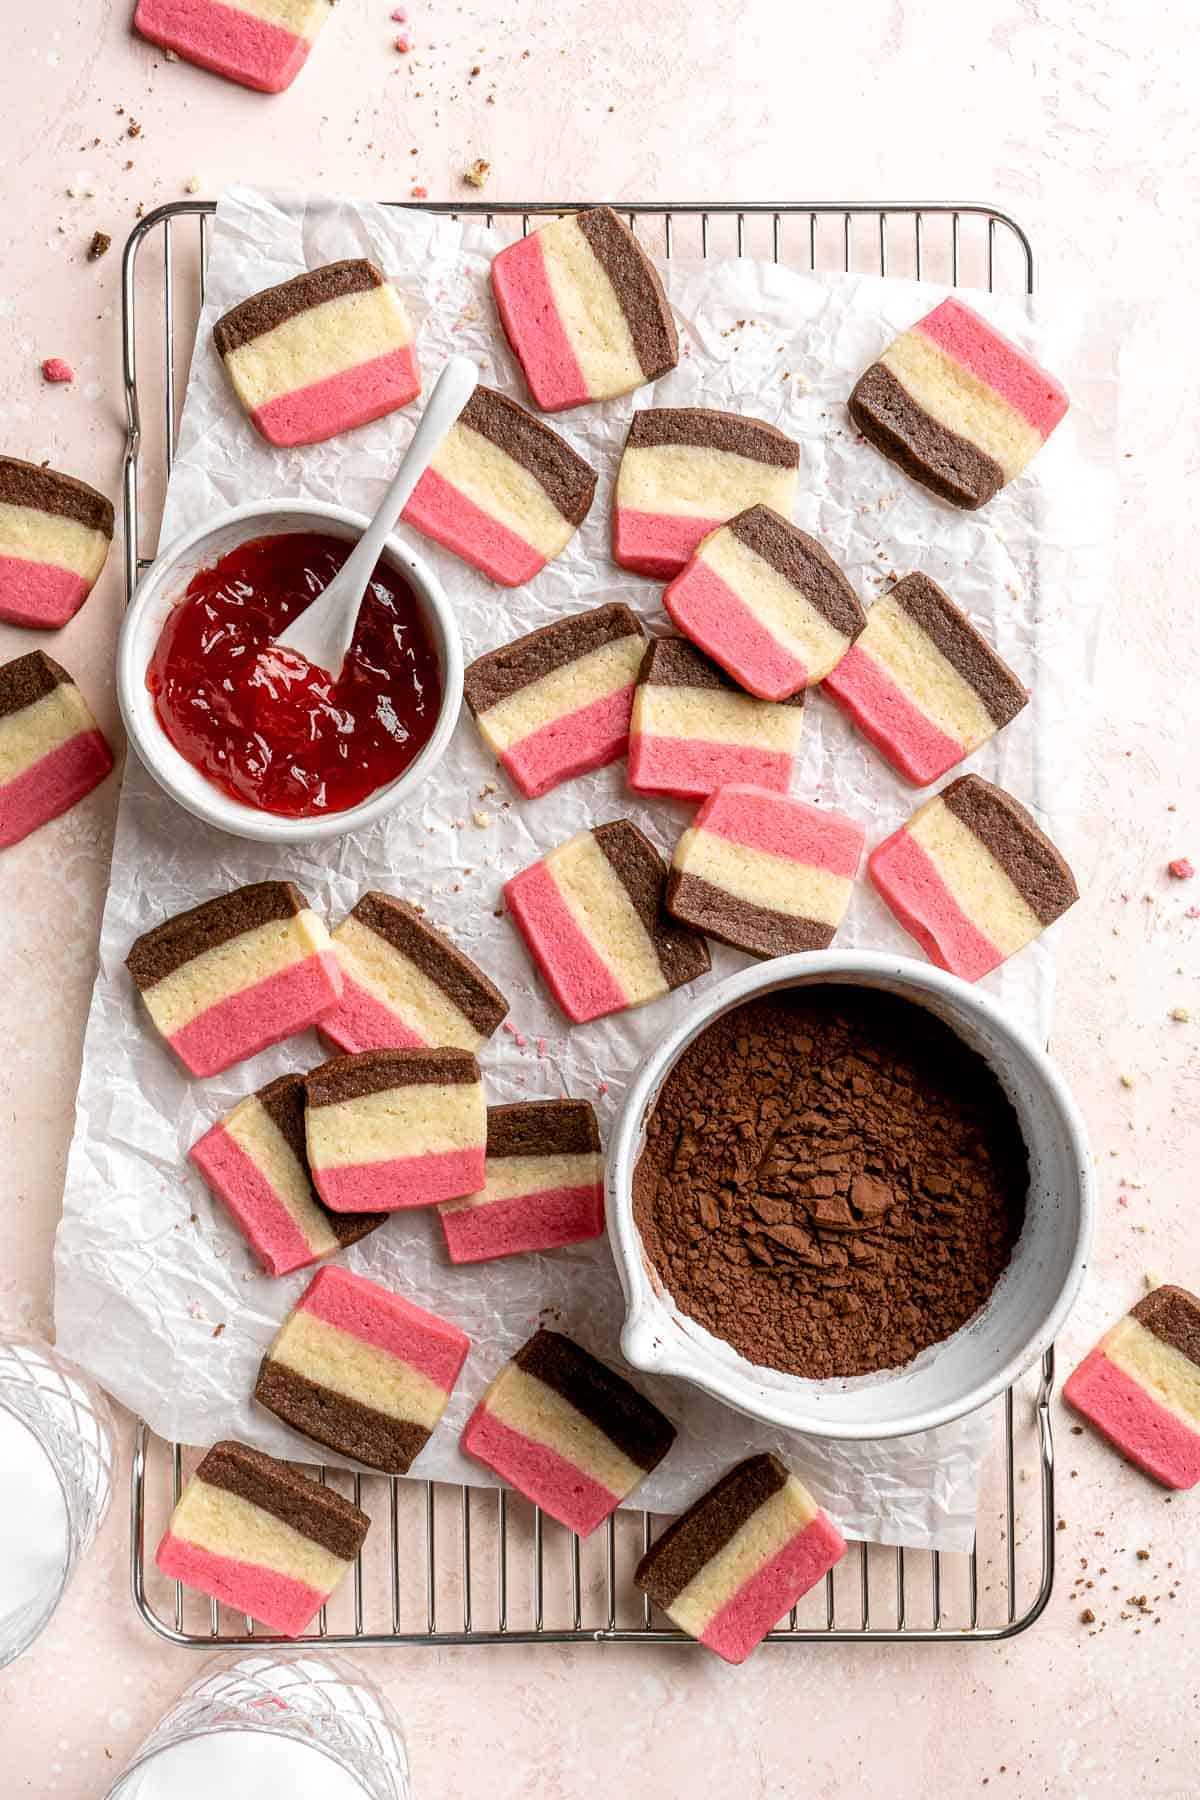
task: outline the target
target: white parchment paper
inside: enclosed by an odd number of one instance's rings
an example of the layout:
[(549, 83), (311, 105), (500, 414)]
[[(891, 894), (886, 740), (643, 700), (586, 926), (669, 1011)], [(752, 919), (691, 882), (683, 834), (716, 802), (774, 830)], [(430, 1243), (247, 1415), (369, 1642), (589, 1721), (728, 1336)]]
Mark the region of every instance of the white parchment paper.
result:
[[(190, 1144), (238, 1099), (283, 1071), (312, 1066), (322, 1056), (315, 1034), (296, 1039), (205, 1083), (187, 1078), (148, 1025), (122, 963), (135, 936), (172, 913), (247, 881), (290, 875), (334, 923), (372, 885), (418, 900), (511, 998), (510, 1024), (481, 1055), (490, 1100), (576, 1095), (593, 1100), (607, 1129), (639, 1059), (690, 1005), (691, 992), (568, 1032), (497, 903), (503, 880), (581, 827), (628, 815), (669, 855), (687, 809), (629, 794), (620, 764), (527, 803), (510, 790), (464, 713), (449, 752), (415, 804), (364, 833), (329, 846), (275, 851), (207, 829), (176, 808), (131, 757), (123, 791), (56, 1256), (58, 1341), (163, 1436), (199, 1445), (232, 1434), (277, 1454), (314, 1461), (315, 1450), (251, 1403), (256, 1364), (310, 1274), (269, 1279), (184, 1157)], [(681, 326), (682, 361), (653, 391), (559, 416), (553, 423), (601, 473), (596, 502), (568, 551), (524, 589), (505, 592), (425, 542), (459, 614), (468, 659), (529, 629), (607, 599), (627, 600), (654, 631), (666, 629), (658, 584), (620, 572), (608, 558), (611, 485), (632, 409), (643, 404), (704, 404), (749, 412), (778, 424), (803, 446), (796, 521), (825, 542), (868, 602), (897, 574), (919, 567), (947, 587), (1033, 689), (1033, 704), (969, 764), (1031, 804), (1086, 881), (1087, 858), (1073, 834), (1072, 737), (1085, 718), (1112, 500), (1116, 359), (1111, 318), (972, 294), (969, 300), (1064, 379), (1074, 407), (1033, 468), (978, 516), (959, 513), (916, 488), (854, 436), (844, 409), (851, 383), (885, 343), (940, 297), (927, 283), (801, 274), (773, 265), (735, 259), (668, 264), (668, 291)], [(523, 384), (495, 319), (485, 278), (497, 237), (432, 214), (236, 189), (221, 201), (161, 541), (240, 501), (306, 495), (371, 512), (414, 426), (410, 411), (321, 445), (286, 452), (265, 445), (239, 412), (211, 343), (212, 320), (248, 293), (334, 258), (369, 254), (397, 284), (416, 318), (426, 384), (452, 349), (475, 355), (488, 382), (524, 401)], [(676, 1511), (748, 1448), (779, 1447), (851, 1535), (948, 1551), (970, 1547), (986, 1416), (893, 1442), (838, 1447), (758, 1427), (679, 1382), (644, 1383), (681, 1428), (673, 1453), (639, 1490), (635, 1503)], [(603, 1357), (616, 1361), (622, 1301), (605, 1243), (455, 1270), (446, 1262), (435, 1216), (400, 1216), (347, 1253), (346, 1262), (462, 1324), (475, 1346), (442, 1425), (414, 1468), (415, 1476), (488, 1484), (457, 1447), (459, 1429), (489, 1378), (541, 1320), (559, 1325)], [(912, 811), (914, 795), (819, 695), (810, 699), (796, 790), (851, 812), (876, 842)], [(1050, 1016), (1054, 932), (987, 979), (987, 986), (1044, 1036)], [(914, 950), (866, 881), (859, 882), (839, 943)], [(747, 959), (714, 945), (712, 981)]]

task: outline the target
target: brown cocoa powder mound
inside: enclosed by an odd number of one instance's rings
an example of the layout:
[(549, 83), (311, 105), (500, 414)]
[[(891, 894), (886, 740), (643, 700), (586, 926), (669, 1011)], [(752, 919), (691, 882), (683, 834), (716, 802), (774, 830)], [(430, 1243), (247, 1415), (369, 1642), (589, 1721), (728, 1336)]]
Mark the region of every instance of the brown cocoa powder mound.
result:
[(648, 1258), (682, 1310), (755, 1363), (810, 1378), (849, 1376), (897, 1366), (956, 1331), (982, 1306), (1007, 1264), (1022, 1227), (1028, 1186), (1028, 1157), (1015, 1112), (986, 1062), (925, 1009), (875, 989), (814, 985), (751, 1001), (714, 1022), (683, 1054), (659, 1092), (634, 1177), (634, 1212)]

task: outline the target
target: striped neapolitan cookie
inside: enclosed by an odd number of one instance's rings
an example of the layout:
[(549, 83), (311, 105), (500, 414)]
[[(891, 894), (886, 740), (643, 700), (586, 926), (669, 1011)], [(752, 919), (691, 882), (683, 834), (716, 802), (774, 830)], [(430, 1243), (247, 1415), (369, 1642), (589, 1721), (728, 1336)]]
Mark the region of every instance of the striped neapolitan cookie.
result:
[(331, 934), (343, 977), (342, 1002), (321, 1022), (322, 1035), (346, 1054), (382, 1048), (454, 1047), (476, 1052), (495, 1031), (508, 1011), (508, 1001), (483, 972), (405, 901), (378, 891), (368, 891)]
[(724, 787), (704, 802), (676, 847), (667, 886), (667, 908), (680, 922), (734, 947), (765, 958), (829, 946), (847, 909), (865, 840), (864, 830), (842, 813), (769, 791), (738, 785)]
[(161, 1573), (252, 1617), (285, 1637), (297, 1637), (303, 1632), (354, 1563), (369, 1529), (369, 1516), (338, 1492), (296, 1473), (285, 1463), (229, 1439), (209, 1449), (181, 1494), (155, 1556)]
[(847, 1547), (840, 1533), (803, 1486), (774, 1454), (758, 1454), (735, 1467), (669, 1527), (640, 1561), (634, 1576), (636, 1585), (683, 1631), (732, 1664), (741, 1664), (785, 1614), (841, 1559)]
[(321, 1021), (339, 1001), (343, 981), (327, 928), (292, 882), (273, 881), (247, 885), (173, 917), (136, 940), (125, 962), (154, 1024), (192, 1074), (207, 1077)]
[(782, 700), (825, 678), (866, 626), (866, 615), (849, 581), (820, 544), (764, 504), (748, 508), (702, 542), (692, 559), (665, 591), (664, 604), (675, 624), (749, 692), (766, 700)]
[(906, 824), (872, 852), (867, 864), (874, 884), (903, 927), (914, 936), (934, 962), (969, 981), (975, 981), (1034, 939), (1079, 898), (1069, 866), (1026, 810), (1007, 793), (975, 775), (965, 775), (919, 807)]
[(138, 0), (133, 26), (143, 36), (185, 60), (260, 92), (277, 93), (288, 88), (302, 69), (318, 33), (331, 15), (334, 0)]
[(504, 888), (506, 903), (559, 1006), (577, 1024), (651, 1001), (709, 971), (710, 958), (702, 937), (671, 921), (663, 910), (667, 871), (657, 851), (633, 823), (620, 819), (580, 833), (510, 880)]
[(920, 573), (910, 573), (871, 607), (865, 632), (824, 680), (823, 691), (832, 697), (899, 773), (920, 787), (933, 782), (1010, 721), (1028, 702), (1028, 691), (967, 618), (935, 582)]
[(444, 1204), (440, 1210), (449, 1256), (454, 1263), (470, 1263), (531, 1251), (548, 1250), (599, 1237), (604, 1231), (604, 1166), (595, 1111), (588, 1102), (566, 1099), (514, 1103), (488, 1108), (485, 1184), (481, 1192)]
[(463, 1449), (560, 1522), (583, 1537), (593, 1531), (668, 1453), (676, 1433), (669, 1420), (630, 1385), (566, 1336), (540, 1329), (497, 1374), (468, 1422), (461, 1439)]
[(403, 517), (410, 524), (503, 586), (515, 587), (530, 580), (565, 547), (591, 506), (597, 474), (559, 435), (520, 406), (491, 389), (479, 385), (440, 446), (404, 510)]
[(214, 1193), (222, 1200), (267, 1272), (280, 1277), (361, 1239), (384, 1221), (385, 1213), (337, 1215), (323, 1205), (312, 1184), (305, 1141), (305, 1083), (302, 1074), (286, 1074), (243, 1100), (194, 1144), (188, 1155)]
[(84, 482), (41, 466), (0, 455), (0, 620), (29, 627), (53, 629), (63, 626), (82, 606), (104, 567), (114, 533), (114, 514), (111, 502)]
[(666, 373), (678, 361), (678, 336), (658, 272), (633, 234), (610, 207), (600, 206), (556, 220), (501, 251), (492, 261), (491, 278), (501, 321), (537, 405), (544, 411), (556, 411), (626, 393)]
[(628, 782), (633, 790), (691, 799), (703, 798), (728, 783), (743, 783), (784, 792), (788, 788), (803, 729), (804, 691), (780, 704), (760, 700), (743, 692), (717, 664), (684, 638), (653, 639), (642, 661), (633, 705), (628, 756)]
[(315, 1187), (327, 1206), (338, 1212), (390, 1211), (429, 1205), (482, 1189), (485, 1178), (486, 1111), (478, 1065), (470, 1052), (442, 1048), (383, 1050), (333, 1059), (307, 1074), (306, 1144)]
[(284, 1322), (261, 1363), (255, 1390), (255, 1400), (298, 1432), (369, 1467), (391, 1474), (406, 1474), (440, 1420), (471, 1346), (469, 1337), (454, 1324), (420, 1308), (375, 1283), (340, 1267), (320, 1270)]
[(107, 776), (113, 766), (113, 755), (72, 678), (62, 666), (39, 650), (0, 666), (0, 848), (10, 846), (77, 803)]
[(465, 672), (464, 693), (481, 735), (523, 795), (536, 798), (566, 779), (610, 764), (626, 751), (635, 684), (645, 645), (642, 627), (629, 607), (615, 602), (557, 621), (478, 658)]
[(412, 326), (398, 294), (374, 264), (360, 259), (325, 265), (250, 297), (221, 317), (213, 327), (214, 342), (237, 395), (255, 427), (273, 445), (288, 447), (320, 441), (378, 418), (410, 402), (421, 390)]
[(893, 341), (856, 384), (848, 404), (852, 420), (867, 439), (917, 481), (954, 505), (973, 510), (987, 503), (1004, 484), (1018, 476), (1064, 416), (1070, 402), (1058, 382), (962, 302), (950, 297)]
[(1169, 1488), (1188, 1489), (1200, 1483), (1200, 1299), (1178, 1286), (1162, 1285), (1147, 1295), (1113, 1326), (1068, 1379), (1063, 1398), (1094, 1425), (1131, 1461)]
[(667, 580), (685, 566), (703, 539), (725, 522), (755, 505), (768, 505), (783, 515), (790, 512), (798, 478), (799, 446), (773, 425), (741, 415), (704, 408), (647, 409), (634, 413), (620, 463), (614, 495), (613, 556), (621, 566)]

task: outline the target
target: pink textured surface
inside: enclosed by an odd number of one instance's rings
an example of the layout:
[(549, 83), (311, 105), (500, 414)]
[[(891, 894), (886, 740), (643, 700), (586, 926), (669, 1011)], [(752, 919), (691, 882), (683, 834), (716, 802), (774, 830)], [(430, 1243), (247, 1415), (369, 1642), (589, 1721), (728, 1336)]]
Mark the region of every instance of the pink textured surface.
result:
[(313, 1167), (314, 1183), (325, 1205), (338, 1212), (391, 1211), (430, 1206), (442, 1201), (482, 1190), (484, 1183), (484, 1147), (410, 1156), (323, 1169)]
[(666, 609), (678, 628), (754, 696), (773, 701), (788, 699), (805, 687), (808, 678), (806, 666), (779, 642), (738, 594), (702, 560), (697, 559), (672, 581), (663, 598)]
[(98, 730), (81, 732), (47, 754), (20, 775), (0, 785), (0, 848), (11, 846), (72, 807), (106, 778), (113, 766), (113, 756), (107, 741)]
[(270, 22), (216, 0), (138, 0), (134, 22), (140, 34), (200, 67), (222, 75), (238, 83), (268, 93), (280, 93), (291, 84), (306, 61), (310, 47), (308, 41)]
[(1190, 1489), (1200, 1482), (1200, 1436), (1154, 1399), (1153, 1395), (1114, 1364), (1098, 1348), (1092, 1351), (1067, 1380), (1062, 1398), (1103, 1433), (1130, 1460), (1161, 1483), (1173, 1489)]
[(679, 572), (691, 558), (701, 540), (723, 521), (680, 514), (656, 514), (625, 507), (616, 507), (613, 512), (613, 559), (624, 567), (642, 574), (668, 580)]
[(1020, 349), (958, 299), (948, 298), (922, 319), (915, 327), (1014, 407), (1046, 439), (1068, 410), (1069, 400), (1062, 385), (1030, 359)]
[(618, 973), (608, 966), (575, 921), (548, 870), (539, 862), (511, 879), (504, 887), (505, 901), (556, 1001), (571, 1020), (579, 1024), (624, 1008), (630, 1003), (620, 984)]
[(276, 398), (250, 414), (257, 429), (271, 443), (285, 448), (318, 442), (373, 421), (409, 403), (420, 391), (420, 377), (413, 345), (381, 355), (338, 374)]
[(304, 1583), (258, 1564), (214, 1553), (168, 1531), (159, 1545), (155, 1560), (162, 1573), (218, 1600), (238, 1612), (245, 1613), (279, 1634), (292, 1638), (302, 1634), (328, 1596)]
[(583, 1537), (595, 1530), (617, 1506), (621, 1498), (588, 1476), (581, 1468), (546, 1445), (533, 1440), (503, 1424), (481, 1402), (469, 1420), (460, 1440), (463, 1450), (496, 1473), (550, 1515)]
[(546, 273), (542, 251), (535, 232), (504, 249), (491, 263), (491, 278), (499, 315), (510, 343), (521, 362), (532, 397), (543, 411), (557, 411), (580, 404), (590, 399), (589, 389), (560, 318)]
[(738, 1589), (729, 1602), (715, 1615), (699, 1640), (728, 1663), (741, 1664), (782, 1617), (845, 1555), (846, 1542), (824, 1513), (820, 1513)]
[(831, 808), (819, 808), (799, 799), (747, 786), (725, 786), (696, 812), (695, 827), (740, 844), (851, 879), (856, 874), (865, 839), (864, 829), (845, 815)]
[(52, 564), (14, 556), (0, 555), (0, 619), (16, 625), (46, 629), (59, 629), (79, 610), (91, 590), (91, 584), (72, 571)]
[(552, 721), (511, 746), (498, 759), (523, 794), (531, 798), (540, 796), (567, 779), (609, 765), (626, 752), (634, 691), (633, 684)]
[(892, 766), (916, 786), (928, 786), (963, 758), (966, 747), (941, 730), (867, 652), (855, 644), (822, 683), (822, 691), (832, 697)]
[(332, 950), (310, 956), (210, 1006), (166, 1040), (192, 1074), (201, 1077), (213, 1075), (317, 1023), (340, 999), (342, 976)]
[(320, 1270), (297, 1304), (298, 1308), (357, 1338), (382, 1349), (415, 1368), (448, 1392), (454, 1386), (470, 1348), (470, 1338), (458, 1326), (361, 1276), (335, 1265)]
[(448, 1252), (453, 1263), (471, 1263), (539, 1250), (550, 1250), (601, 1236), (605, 1229), (603, 1184), (542, 1190), (440, 1215)]
[(203, 1135), (192, 1147), (188, 1155), (218, 1198), (222, 1200), (267, 1272), (278, 1277), (310, 1264), (317, 1259), (308, 1241), (265, 1174), (220, 1123)]
[(930, 857), (903, 827), (873, 850), (867, 864), (873, 883), (902, 926), (915, 938), (933, 962), (968, 981), (976, 981), (1005, 959), (1001, 950), (980, 930), (957, 904)]
[(545, 565), (545, 559), (538, 550), (431, 468), (423, 474), (401, 516), (405, 521), (482, 572), (502, 586), (516, 587), (533, 578)]
[(629, 739), (628, 782), (633, 790), (668, 795), (687, 800), (705, 797), (724, 785), (740, 783), (782, 792), (789, 787), (793, 758), (785, 753), (714, 740), (668, 738), (651, 733), (633, 733)]
[(349, 976), (343, 973), (342, 997), (337, 1007), (323, 1018), (320, 1025), (321, 1035), (343, 1052), (350, 1054), (378, 1048), (424, 1048), (424, 1041), (401, 1020), (399, 1016)]

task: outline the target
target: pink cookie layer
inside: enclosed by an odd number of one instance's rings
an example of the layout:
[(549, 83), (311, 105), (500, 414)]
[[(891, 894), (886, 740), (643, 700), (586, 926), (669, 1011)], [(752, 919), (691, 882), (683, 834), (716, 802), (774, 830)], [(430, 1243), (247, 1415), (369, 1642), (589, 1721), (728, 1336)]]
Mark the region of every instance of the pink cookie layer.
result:
[(700, 810), (694, 822), (697, 828), (736, 843), (852, 880), (856, 873), (865, 838), (863, 829), (843, 814), (814, 807), (808, 803), (745, 787), (725, 787)]
[(317, 442), (375, 420), (409, 403), (420, 391), (420, 377), (414, 349), (411, 344), (366, 361), (330, 377), (284, 394), (256, 409), (251, 416), (259, 432), (274, 445), (288, 447)]
[(550, 873), (540, 862), (514, 876), (504, 887), (505, 900), (560, 1007), (574, 1023), (582, 1023), (627, 1007), (630, 1001), (612, 970), (600, 957), (573, 918)]
[(343, 978), (334, 952), (326, 951), (310, 956), (210, 1006), (167, 1040), (193, 1076), (207, 1077), (319, 1022), (339, 1001)]
[(382, 1048), (424, 1048), (426, 1044), (396, 1013), (347, 975), (343, 974), (342, 1001), (333, 1013), (320, 1024), (321, 1035), (347, 1054)]
[(307, 40), (275, 24), (214, 0), (139, 0), (133, 25), (142, 35), (202, 67), (262, 92), (280, 92), (288, 87), (303, 66), (311, 46)]
[(436, 471), (430, 468), (422, 477), (401, 515), (408, 523), (503, 586), (517, 587), (533, 578), (545, 565), (545, 557), (533, 546), (486, 511)]
[(232, 1215), (264, 1267), (274, 1276), (281, 1276), (316, 1261), (310, 1245), (278, 1193), (253, 1160), (219, 1123), (204, 1134), (192, 1147), (188, 1155)]
[(967, 747), (941, 730), (868, 653), (854, 645), (824, 680), (821, 688), (847, 713), (866, 737), (904, 777), (920, 787), (931, 784), (966, 755)]
[(807, 668), (771, 634), (739, 596), (703, 559), (698, 559), (670, 584), (663, 597), (665, 608), (680, 630), (754, 696), (776, 702), (791, 697), (807, 684)]
[(532, 1251), (548, 1250), (602, 1236), (605, 1226), (603, 1185), (594, 1185), (544, 1190), (441, 1214), (450, 1261), (457, 1264), (476, 1262)]
[(660, 515), (628, 508), (615, 509), (613, 531), (613, 557), (620, 565), (637, 572), (667, 580), (677, 574), (690, 560), (702, 539), (724, 522), (679, 514)]
[(594, 1530), (615, 1510), (620, 1498), (549, 1447), (525, 1436), (496, 1419), (482, 1403), (475, 1411), (464, 1430), (460, 1444), (467, 1453), (491, 1469), (555, 1519), (583, 1537)]
[(364, 1163), (313, 1169), (313, 1181), (321, 1198), (332, 1211), (352, 1213), (397, 1210), (427, 1206), (483, 1190), (485, 1182), (485, 1153), (482, 1145), (477, 1149), (436, 1152)]
[(1155, 1400), (1148, 1392), (1097, 1349), (1087, 1356), (1064, 1385), (1064, 1399), (1108, 1437), (1129, 1459), (1163, 1484), (1175, 1489), (1188, 1489), (1200, 1482), (1200, 1436)]
[(630, 787), (638, 791), (670, 795), (683, 799), (704, 798), (726, 784), (746, 784), (773, 791), (787, 791), (793, 760), (788, 754), (717, 741), (666, 738), (652, 734), (635, 733), (630, 737), (627, 774)]
[(73, 571), (48, 563), (7, 555), (0, 555), (0, 620), (22, 626), (49, 629), (61, 627), (77, 612), (91, 590), (91, 584)]
[(156, 1552), (156, 1565), (167, 1576), (211, 1596), (287, 1637), (300, 1637), (328, 1596), (306, 1584), (260, 1565), (216, 1553), (167, 1532)]
[(949, 297), (917, 324), (916, 328), (1017, 410), (1046, 439), (1068, 410), (1069, 401), (1064, 389), (1010, 341), (962, 303)]
[(77, 734), (42, 757), (16, 777), (0, 785), (0, 849), (16, 843), (43, 824), (65, 812), (105, 779), (114, 765), (111, 750), (99, 730), (88, 730)]
[(501, 763), (525, 797), (538, 797), (565, 780), (610, 764), (626, 751), (635, 689), (632, 684), (554, 720), (515, 743), (500, 755)]
[(448, 1392), (455, 1384), (470, 1347), (470, 1338), (456, 1326), (343, 1269), (332, 1267), (318, 1274), (296, 1307), (361, 1341), (377, 1347), (414, 1368)]
[(536, 232), (514, 243), (492, 259), (491, 277), (499, 313), (506, 333), (521, 362), (531, 392), (538, 406), (545, 411), (557, 411), (586, 402), (591, 394), (558, 311)]
[(701, 1642), (729, 1663), (741, 1664), (778, 1621), (845, 1554), (845, 1540), (824, 1514), (818, 1514), (758, 1571), (745, 1582), (715, 1616), (701, 1636)]
[(933, 962), (969, 981), (977, 980), (1004, 961), (1003, 952), (977, 928), (955, 900), (932, 859), (904, 827), (872, 851), (867, 865), (875, 886), (902, 926), (917, 940)]

